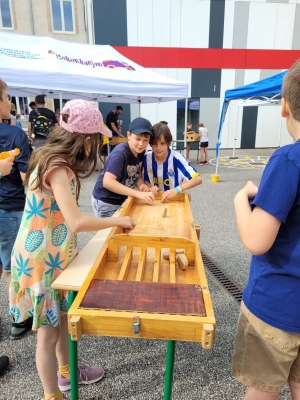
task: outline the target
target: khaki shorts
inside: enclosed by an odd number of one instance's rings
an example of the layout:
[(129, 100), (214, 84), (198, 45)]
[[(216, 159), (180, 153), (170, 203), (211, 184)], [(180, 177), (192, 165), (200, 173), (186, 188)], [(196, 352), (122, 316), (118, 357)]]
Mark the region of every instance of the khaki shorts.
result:
[(300, 384), (300, 334), (290, 333), (271, 326), (261, 320), (252, 314), (242, 301), (235, 341), (232, 366), (232, 372), (238, 380), (246, 385), (262, 391), (271, 392), (279, 392), (289, 379)]

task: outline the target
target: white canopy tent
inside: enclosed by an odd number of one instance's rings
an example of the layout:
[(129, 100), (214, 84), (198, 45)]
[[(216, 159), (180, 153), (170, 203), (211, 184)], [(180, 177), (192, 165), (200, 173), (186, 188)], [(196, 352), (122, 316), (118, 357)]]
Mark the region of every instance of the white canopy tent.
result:
[(16, 34), (0, 31), (0, 61), (1, 77), (9, 86), (9, 93), (14, 96), (23, 97), (33, 97), (39, 94), (44, 94), (48, 97), (61, 98), (62, 93), (65, 99), (80, 98), (99, 102), (128, 103), (147, 103), (171, 101), (188, 97), (188, 84), (160, 75), (138, 65), (117, 52), (113, 47), (109, 46), (92, 45), (58, 40), (48, 37), (42, 37)]

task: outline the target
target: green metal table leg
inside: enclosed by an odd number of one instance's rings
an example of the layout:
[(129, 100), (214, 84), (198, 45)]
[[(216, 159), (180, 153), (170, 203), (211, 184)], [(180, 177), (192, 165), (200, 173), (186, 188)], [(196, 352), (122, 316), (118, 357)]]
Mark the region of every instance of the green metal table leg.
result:
[(168, 340), (167, 345), (166, 366), (165, 378), (164, 395), (164, 400), (171, 400), (172, 396), (173, 370), (174, 372), (175, 351), (175, 346), (176, 342), (172, 340)]
[[(78, 354), (77, 341), (73, 341), (71, 337), (71, 335), (69, 335), (69, 339), (70, 359), (70, 370), (71, 392), (71, 399), (74, 400), (78, 400), (79, 398), (78, 381)], [(76, 296), (77, 292), (71, 291), (70, 290), (69, 297), (69, 307), (71, 306)]]

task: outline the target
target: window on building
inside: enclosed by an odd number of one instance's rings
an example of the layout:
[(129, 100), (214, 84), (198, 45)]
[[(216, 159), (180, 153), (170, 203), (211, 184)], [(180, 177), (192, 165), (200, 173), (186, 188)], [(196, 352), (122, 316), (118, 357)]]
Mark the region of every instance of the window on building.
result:
[(12, 29), (13, 27), (12, 19), (11, 0), (0, 0), (0, 27), (3, 29)]
[(74, 4), (73, 0), (50, 0), (51, 5), (52, 27), (54, 32), (75, 33), (74, 25)]

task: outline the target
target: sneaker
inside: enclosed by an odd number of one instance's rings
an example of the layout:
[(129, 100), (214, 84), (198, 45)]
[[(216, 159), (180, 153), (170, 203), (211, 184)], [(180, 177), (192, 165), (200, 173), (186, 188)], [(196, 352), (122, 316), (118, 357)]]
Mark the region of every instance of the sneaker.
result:
[[(63, 397), (62, 400), (71, 400), (70, 397), (63, 393)], [(49, 400), (56, 400), (56, 398), (52, 398)], [(43, 400), (45, 400), (45, 398), (40, 399)]]
[[(78, 384), (83, 385), (91, 384), (97, 382), (103, 378), (104, 374), (104, 369), (101, 367), (89, 367), (86, 365), (80, 365), (78, 368)], [(59, 389), (63, 392), (69, 390), (70, 390), (71, 386), (70, 383), (70, 379), (64, 377), (58, 373), (57, 375), (58, 377), (58, 385)]]
[(207, 160), (206, 162), (205, 160), (204, 164), (208, 164)]
[(18, 339), (20, 339), (26, 332), (32, 328), (33, 318), (34, 317), (29, 317), (29, 318), (21, 323), (17, 323), (13, 322), (11, 326), (10, 335), (9, 333), (9, 338), (13, 340)]
[(205, 162), (200, 162), (197, 164), (203, 165), (204, 163)]
[[(70, 397), (63, 393), (63, 397), (62, 400), (71, 400)], [(56, 398), (52, 398), (49, 400), (56, 400)], [(45, 400), (45, 398), (40, 399), (43, 400)]]
[(1, 356), (0, 359), (0, 375), (8, 368), (9, 362), (9, 358), (6, 356)]

